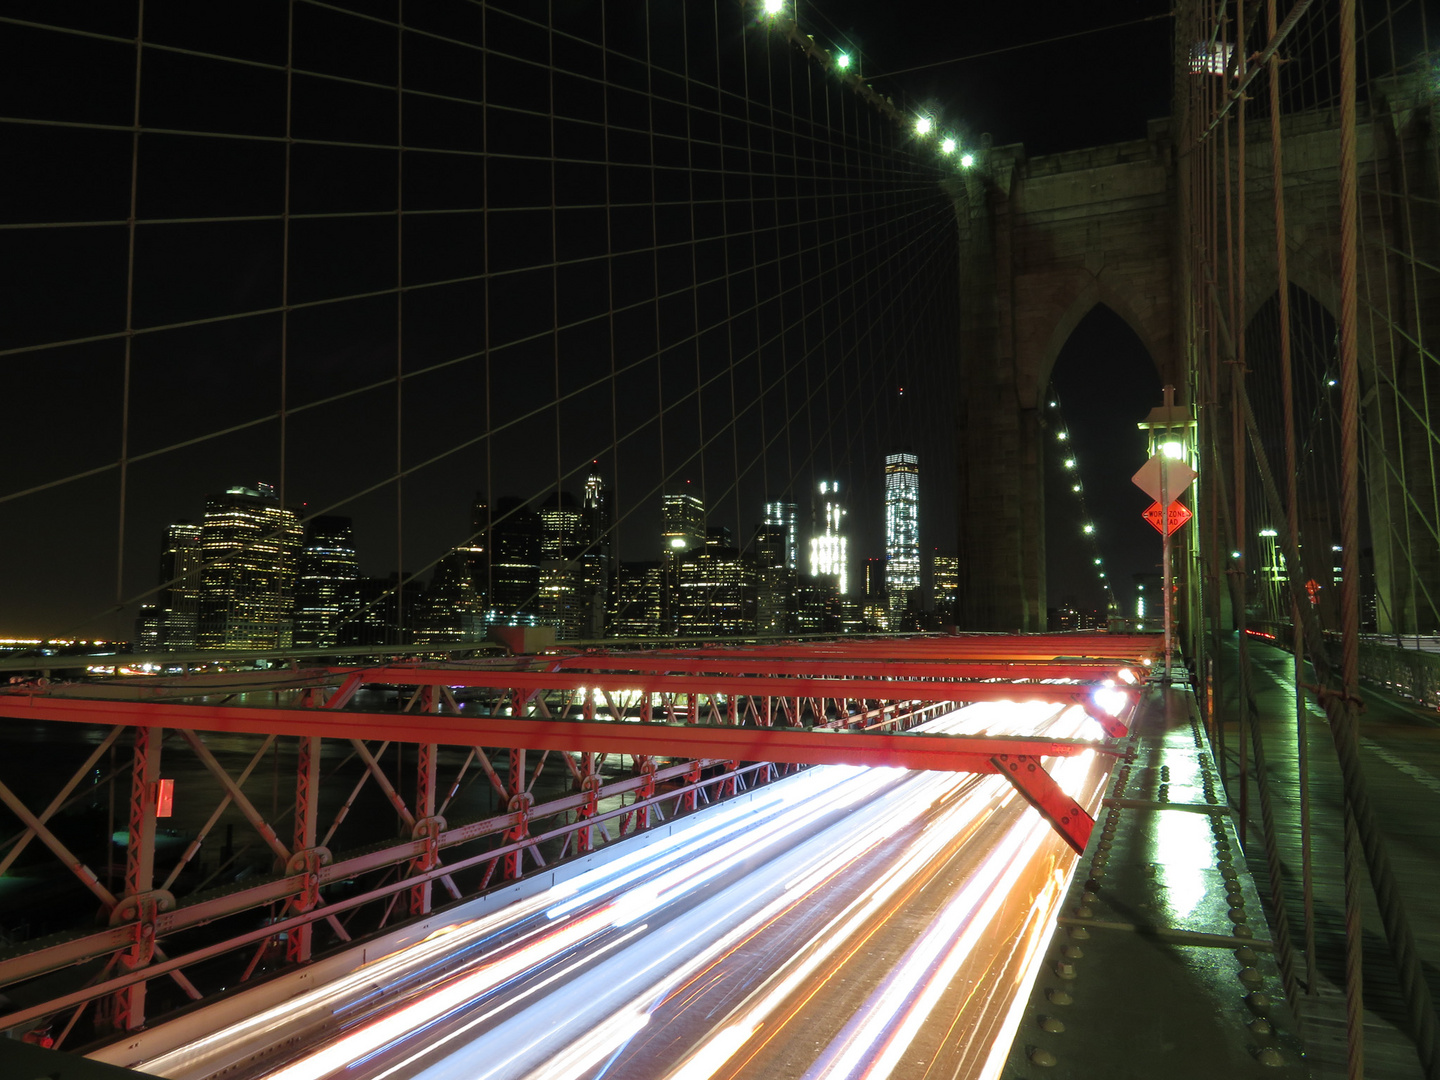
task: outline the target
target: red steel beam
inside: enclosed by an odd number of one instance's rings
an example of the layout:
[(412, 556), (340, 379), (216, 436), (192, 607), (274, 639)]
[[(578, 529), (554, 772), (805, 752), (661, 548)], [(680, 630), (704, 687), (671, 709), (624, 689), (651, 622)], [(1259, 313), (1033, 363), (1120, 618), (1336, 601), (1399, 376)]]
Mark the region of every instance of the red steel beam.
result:
[(1069, 755), (1104, 746), (1094, 742), (1021, 736), (1000, 738), (978, 736), (737, 727), (718, 725), (561, 720), (532, 717), (473, 717), (448, 714), (404, 714), (144, 702), (130, 703), (9, 694), (0, 700), (0, 712), (19, 719), (158, 727), (188, 726), (206, 731), (507, 747), (526, 749), (818, 764), (845, 764), (956, 771), (994, 772), (992, 757), (998, 754)]
[(1094, 820), (1087, 811), (1061, 789), (1035, 755), (1010, 753), (997, 755), (993, 761), (996, 771), (1007, 777), (1020, 793), (1055, 829), (1077, 853), (1083, 853), (1094, 827)]

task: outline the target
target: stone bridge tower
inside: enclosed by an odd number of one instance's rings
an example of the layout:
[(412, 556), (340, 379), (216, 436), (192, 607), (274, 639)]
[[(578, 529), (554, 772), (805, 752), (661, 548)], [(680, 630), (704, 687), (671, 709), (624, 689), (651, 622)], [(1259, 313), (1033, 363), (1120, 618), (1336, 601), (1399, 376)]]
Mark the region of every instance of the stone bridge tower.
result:
[[(950, 184), (960, 234), (961, 400), (957, 426), (960, 580), (959, 624), (966, 629), (1037, 631), (1046, 628), (1042, 399), (1058, 354), (1075, 327), (1097, 303), (1108, 306), (1132, 328), (1181, 404), (1190, 401), (1191, 359), (1206, 348), (1192, 327), (1189, 271), (1196, 253), (1183, 249), (1176, 147), (1169, 120), (1158, 120), (1141, 140), (1030, 159), (1020, 145), (986, 148), (978, 166)], [(1436, 492), (1440, 440), (1422, 418), (1440, 415), (1440, 374), (1433, 346), (1440, 338), (1440, 274), (1415, 274), (1415, 266), (1440, 267), (1440, 190), (1433, 127), (1435, 87), (1419, 79), (1378, 82), (1357, 129), (1361, 187), (1360, 348), (1368, 533), (1373, 543), (1378, 625), (1383, 632), (1434, 631), (1440, 600), (1440, 493)], [(1289, 115), (1282, 123), (1289, 282), (1309, 293), (1334, 316), (1338, 309), (1338, 132), (1331, 112)], [(1268, 120), (1248, 124), (1246, 143), (1246, 272), (1241, 333), (1277, 290)], [(1330, 539), (1302, 525), (1302, 541), (1328, 568)], [(1207, 261), (1220, 296), (1228, 295), (1224, 256)]]
[(1156, 121), (1146, 139), (1031, 159), (1019, 145), (989, 148), (981, 168), (968, 172), (951, 187), (961, 236), (961, 403), (958, 424), (961, 594), (959, 624), (965, 629), (1046, 630), (1046, 605), (1041, 404), (1056, 358), (1075, 327), (1098, 304), (1106, 305), (1127, 322), (1151, 354), (1164, 381), (1183, 388), (1189, 384), (1179, 357), (1175, 311), (1175, 173), (1168, 121)]

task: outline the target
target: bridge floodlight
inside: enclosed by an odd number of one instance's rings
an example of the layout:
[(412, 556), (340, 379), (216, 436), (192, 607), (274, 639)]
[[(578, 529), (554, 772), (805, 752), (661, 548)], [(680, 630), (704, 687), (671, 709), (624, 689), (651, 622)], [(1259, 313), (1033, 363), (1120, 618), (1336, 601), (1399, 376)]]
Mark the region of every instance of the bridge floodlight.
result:
[(1083, 527), (1083, 531), (1086, 535), (1090, 535), (1094, 533), (1095, 527), (1093, 523), (1086, 523)]
[(1097, 566), (1102, 564), (1102, 558), (1096, 557), (1093, 561)]
[(1064, 468), (1072, 470), (1076, 468), (1076, 459), (1072, 458), (1065, 459), (1064, 464)]
[(783, 13), (784, 5), (784, 0), (763, 0), (762, 7), (765, 14), (769, 16), (777, 16)]
[(847, 70), (851, 66), (852, 60), (849, 54), (845, 53), (838, 53), (835, 58), (835, 66), (841, 70)]
[(960, 163), (963, 168), (969, 168), (973, 166), (975, 162), (974, 155), (967, 153), (961, 156)]
[(918, 135), (925, 136), (931, 132), (933, 125), (930, 118), (922, 115), (918, 117), (915, 123), (915, 130)]
[(1060, 430), (1057, 434), (1057, 439), (1060, 441), (1065, 441), (1068, 437), (1068, 432), (1064, 430)]
[(1079, 493), (1081, 490), (1081, 485), (1077, 483), (1077, 484), (1072, 485), (1072, 492)]
[(1165, 457), (1174, 460), (1181, 460), (1184, 456), (1184, 447), (1182, 443), (1175, 441), (1168, 441), (1161, 444), (1160, 448)]
[(947, 155), (953, 153), (957, 149), (957, 144), (954, 138), (946, 137), (941, 144), (941, 152)]

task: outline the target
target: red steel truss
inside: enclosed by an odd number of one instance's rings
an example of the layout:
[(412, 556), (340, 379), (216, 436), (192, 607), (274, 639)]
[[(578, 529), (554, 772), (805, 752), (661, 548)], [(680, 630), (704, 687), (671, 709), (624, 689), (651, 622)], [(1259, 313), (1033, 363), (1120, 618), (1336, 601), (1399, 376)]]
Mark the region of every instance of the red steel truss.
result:
[[(0, 959), (0, 989), (73, 967), (73, 989), (0, 1018), (0, 1027), (62, 1025), (61, 1040), (92, 1006), (91, 1030), (132, 1030), (147, 1022), (147, 991), (161, 975), (171, 982), (167, 1003), (203, 997), (221, 971), (222, 986), (284, 964), (306, 963), (316, 952), (433, 907), (437, 883), (447, 902), (604, 843), (778, 775), (777, 767), (831, 763), (1002, 773), (1076, 848), (1083, 848), (1094, 822), (1050, 779), (1040, 760), (1108, 746), (1098, 736), (1125, 733), (1118, 701), (1134, 701), (1133, 674), (1155, 651), (1155, 637), (1101, 635), (931, 637), (672, 650), (564, 652), (453, 663), (399, 663), (8, 687), (0, 696), (0, 714), (14, 721), (80, 723), (100, 728), (99, 745), (39, 814), (26, 805), (0, 771), (0, 796), (22, 826), (0, 858), (0, 872), (36, 839), (103, 908), (108, 926), (20, 945)], [(112, 787), (128, 772), (129, 831), (123, 880), (109, 883), (47, 825), (124, 733), (128, 731), (132, 760), (107, 778)], [(1096, 741), (1037, 738), (1022, 732), (938, 736), (905, 730), (962, 703), (1009, 700), (1080, 704), (1100, 723)], [(217, 808), (161, 879), (157, 858), (157, 793), (165, 771), (161, 748), (189, 755), (214, 787), (177, 798), (212, 798)], [(238, 886), (215, 889), (217, 872), (182, 890), (218, 822), (238, 820), (249, 829), (251, 847), (270, 867)], [(293, 755), (293, 793), (283, 815), (266, 814), (254, 792), (256, 767), (282, 750)], [(346, 852), (332, 849), (352, 808), (367, 798), (387, 806), (402, 835), (351, 837)], [(446, 819), (469, 779), (489, 789), (491, 812), (464, 822)], [(210, 743), (241, 737), (251, 757), (242, 769), (221, 763)], [(320, 808), (321, 780), (349, 793), (327, 824)], [(394, 711), (377, 711), (373, 698), (380, 691), (393, 695)], [(224, 918), (228, 929), (198, 940), (196, 931)], [(235, 931), (232, 921), (248, 912), (261, 922)], [(1111, 692), (1109, 712), (1095, 704), (1101, 688)], [(341, 766), (323, 771), (326, 748)]]

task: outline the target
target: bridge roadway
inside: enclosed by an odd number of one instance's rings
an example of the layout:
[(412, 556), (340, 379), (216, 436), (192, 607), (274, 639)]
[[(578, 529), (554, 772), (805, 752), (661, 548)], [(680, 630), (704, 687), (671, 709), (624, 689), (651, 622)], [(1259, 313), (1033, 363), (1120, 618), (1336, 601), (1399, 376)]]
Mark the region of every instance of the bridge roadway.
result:
[[(669, 835), (636, 846), (498, 910), (460, 918), (415, 944), (229, 1024), (215, 1019), (247, 1011), (243, 994), (117, 1044), (91, 1057), (177, 1080), (225, 1077), (279, 1080), (522, 1077), (845, 1077), (997, 1075), (1077, 856), (1002, 776), (820, 766), (673, 824)], [(998, 734), (1013, 725), (1063, 739), (1093, 733), (1082, 710), (1038, 703), (985, 704), (960, 709), (931, 723), (933, 731)], [(1114, 758), (1088, 752), (1048, 762), (1059, 784), (1094, 812)], [(247, 992), (257, 1003), (273, 988)]]

